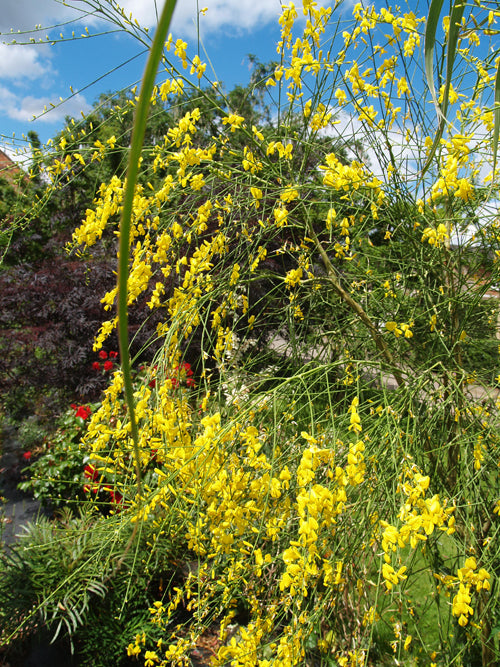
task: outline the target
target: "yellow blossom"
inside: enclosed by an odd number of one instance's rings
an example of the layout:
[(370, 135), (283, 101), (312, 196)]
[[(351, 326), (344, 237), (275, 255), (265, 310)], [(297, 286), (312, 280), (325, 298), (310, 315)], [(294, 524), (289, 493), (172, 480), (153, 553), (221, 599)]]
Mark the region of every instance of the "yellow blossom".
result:
[(233, 113), (223, 118), (222, 124), (230, 126), (231, 132), (235, 132), (237, 129), (241, 128), (245, 120), (244, 117), (238, 115)]
[(398, 326), (396, 322), (392, 321), (388, 321), (390, 322), (386, 322), (385, 326), (387, 330), (392, 332), (397, 337), (398, 337), (403, 333), (402, 329)]

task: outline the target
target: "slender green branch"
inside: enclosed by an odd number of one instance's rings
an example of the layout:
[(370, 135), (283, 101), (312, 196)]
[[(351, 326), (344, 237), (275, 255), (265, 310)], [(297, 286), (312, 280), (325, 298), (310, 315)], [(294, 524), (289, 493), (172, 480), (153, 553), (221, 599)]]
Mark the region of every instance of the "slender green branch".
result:
[(158, 67), (163, 51), (165, 41), (177, 0), (166, 0), (155, 34), (143, 77), (139, 99), (136, 109), (133, 132), (128, 164), (122, 214), (120, 224), (118, 268), (118, 333), (126, 402), (128, 407), (135, 457), (139, 502), (142, 494), (139, 449), (139, 435), (136, 417), (131, 374), (131, 363), (129, 349), (128, 322), (128, 290), (130, 235), (134, 196), (145, 133), (150, 102)]
[(366, 312), (359, 303), (352, 298), (349, 293), (344, 290), (339, 282), (334, 268), (327, 254), (313, 229), (312, 225), (309, 224), (308, 233), (314, 241), (328, 274), (330, 282), (334, 289), (340, 297), (356, 314), (362, 322), (367, 328), (376, 346), (382, 354), (387, 366), (394, 376), (399, 386), (405, 386), (405, 381), (399, 369), (396, 365), (392, 355), (387, 345), (374, 324)]

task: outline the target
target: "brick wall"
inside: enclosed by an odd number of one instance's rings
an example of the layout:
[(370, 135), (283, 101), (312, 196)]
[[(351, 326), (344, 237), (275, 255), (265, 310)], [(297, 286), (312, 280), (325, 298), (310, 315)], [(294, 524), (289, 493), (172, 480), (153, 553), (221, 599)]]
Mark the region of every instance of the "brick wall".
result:
[(0, 149), (0, 177), (10, 180), (16, 175), (21, 171), (14, 161), (10, 158)]

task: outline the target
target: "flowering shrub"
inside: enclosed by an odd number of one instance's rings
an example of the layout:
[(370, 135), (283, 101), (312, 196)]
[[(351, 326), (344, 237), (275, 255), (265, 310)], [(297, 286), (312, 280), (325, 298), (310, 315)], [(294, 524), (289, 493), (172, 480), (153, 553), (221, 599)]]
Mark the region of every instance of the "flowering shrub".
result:
[[(463, 357), (478, 306), (499, 278), (497, 213), (471, 228), (493, 178), (489, 137), (493, 127), (492, 63), (473, 54), (482, 37), (480, 6), (462, 21), (444, 21), (444, 31), (458, 29), (460, 75), (447, 92), (456, 115), (435, 146), (437, 121), (420, 78), (419, 50), (425, 18), (409, 10), (356, 6), (344, 10), (341, 34), (334, 9), (302, 0), (302, 21), (293, 3), (283, 6), (277, 66), (263, 81), (278, 120), (256, 125), (232, 108), (220, 108), (222, 133), (200, 137), (201, 110), (187, 101), (175, 125), (151, 149), (143, 175), (153, 183), (134, 189), (127, 299), (130, 310), (147, 297), (149, 309), (162, 315), (156, 333), (162, 344), (154, 363), (139, 376), (132, 395), (138, 438), (125, 407), (123, 372), (114, 370), (100, 406), (89, 417), (83, 441), (88, 493), (105, 491), (120, 501), (120, 525), (147, 529), (152, 558), (163, 544), (176, 541), (194, 567), (185, 567), (183, 580), (160, 591), (150, 609), (151, 623), (131, 640), (127, 652), (149, 665), (187, 664), (207, 629), (217, 624), (218, 642), (212, 665), (286, 666), (304, 664), (369, 665), (377, 660), (442, 665), (479, 659), (492, 666), (497, 645), (498, 609), (492, 594), (500, 561), (497, 536), (499, 443), (496, 410), (478, 386), (471, 397)], [(197, 81), (205, 72), (180, 40), (165, 43), (165, 80), (154, 89), (153, 103), (176, 105), (190, 85), (203, 97)], [(114, 226), (124, 199), (124, 182), (116, 175), (100, 186), (95, 203), (73, 235), (75, 246), (92, 247)], [(94, 349), (106, 360), (102, 347), (118, 322), (113, 314), (96, 335)], [(495, 257), (486, 273), (473, 247), (478, 240), (488, 245)], [(73, 154), (64, 164), (56, 158), (47, 173), (54, 181), (79, 158)], [(103, 295), (103, 306), (112, 314), (118, 289)], [(99, 160), (111, 148), (96, 144), (92, 159)], [(115, 540), (116, 514), (112, 514), (108, 540)], [(484, 15), (485, 25), (495, 21), (495, 12)]]
[(53, 433), (46, 437), (41, 447), (37, 449), (36, 458), (29, 452), (25, 452), (23, 456), (30, 465), (23, 473), (29, 478), (19, 484), (19, 488), (32, 494), (35, 498), (39, 499), (46, 508), (53, 509), (68, 505), (76, 507), (78, 503), (84, 499), (84, 495), (81, 491), (83, 481), (84, 460), (85, 454), (80, 447), (80, 441), (86, 429), (86, 422), (90, 416), (93, 409), (89, 406), (72, 404), (70, 409), (58, 419), (57, 429)]

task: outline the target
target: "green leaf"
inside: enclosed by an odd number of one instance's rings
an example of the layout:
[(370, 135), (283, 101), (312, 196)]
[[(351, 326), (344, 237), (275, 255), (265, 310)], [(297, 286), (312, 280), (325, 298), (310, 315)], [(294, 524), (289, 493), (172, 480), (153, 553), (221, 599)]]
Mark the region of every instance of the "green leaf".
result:
[(430, 8), (425, 33), (424, 50), (425, 70), (427, 82), (436, 110), (438, 118), (438, 126), (429, 155), (422, 171), (422, 175), (426, 172), (432, 161), (444, 131), (449, 101), (449, 94), (456, 54), (460, 26), (465, 8), (465, 0), (456, 0), (452, 8), (447, 40), (446, 61), (446, 76), (442, 104), (439, 103), (434, 83), (434, 54), (436, 42), (436, 33), (444, 0), (432, 0)]
[(139, 453), (139, 436), (135, 413), (135, 406), (132, 383), (128, 331), (128, 284), (131, 222), (135, 189), (138, 177), (140, 160), (147, 122), (149, 106), (158, 68), (163, 52), (165, 41), (177, 0), (166, 0), (158, 23), (143, 77), (139, 99), (137, 105), (128, 164), (119, 237), (118, 284), (118, 333), (125, 393), (131, 426), (136, 464), (138, 495), (141, 496)]
[(499, 62), (495, 79), (494, 100), (494, 126), (492, 142), (493, 144), (493, 175), (495, 174), (496, 168), (498, 149), (498, 144), (500, 129), (500, 60)]
[(443, 3), (443, 0), (432, 0), (429, 10), (428, 19), (426, 25), (424, 44), (424, 57), (425, 71), (427, 82), (437, 113), (439, 114), (440, 110), (434, 83), (434, 72), (433, 68), (436, 34)]

